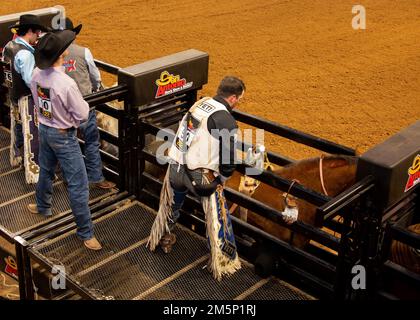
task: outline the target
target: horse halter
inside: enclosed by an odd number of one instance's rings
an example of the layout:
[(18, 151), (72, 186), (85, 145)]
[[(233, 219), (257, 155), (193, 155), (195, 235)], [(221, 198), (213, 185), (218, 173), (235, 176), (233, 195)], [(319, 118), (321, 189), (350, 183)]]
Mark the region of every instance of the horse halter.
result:
[[(287, 193), (283, 193), (284, 200), (286, 208), (287, 207), (292, 208), (296, 208), (297, 206), (297, 197), (290, 195), (290, 192), (295, 183), (299, 183), (299, 181), (295, 179), (293, 179), (291, 184), (289, 188)], [(290, 200), (289, 198), (290, 196)]]
[(329, 196), (327, 191), (325, 187), (324, 179), (323, 174), (323, 163), (324, 155), (322, 154), (320, 158), (319, 165), (319, 170), (320, 178), (322, 189), (325, 195), (328, 196)]

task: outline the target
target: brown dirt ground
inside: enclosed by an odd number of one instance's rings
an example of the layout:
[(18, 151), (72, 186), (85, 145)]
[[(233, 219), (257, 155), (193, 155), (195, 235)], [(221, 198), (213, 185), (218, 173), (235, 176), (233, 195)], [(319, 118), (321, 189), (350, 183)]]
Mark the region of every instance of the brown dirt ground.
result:
[[(247, 0), (215, 1), (195, 0), (174, 1), (130, 0), (125, 1), (101, 0), (90, 2), (83, 0), (61, 0), (59, 4), (63, 5), (75, 23), (83, 23), (84, 28), (79, 37), (79, 43), (90, 47), (95, 57), (123, 67), (191, 48), (202, 50), (210, 54), (209, 84), (203, 90), (202, 95), (213, 95), (221, 76), (232, 74), (242, 77), (247, 85), (246, 97), (240, 108), (246, 111), (339, 143), (364, 151), (420, 118), (420, 57), (419, 0), (381, 1), (366, 0), (362, 2), (367, 12), (367, 30), (354, 31), (351, 26), (353, 1), (343, 0), (316, 1), (294, 0)], [(269, 149), (296, 158), (301, 158), (317, 154), (312, 150), (269, 135), (266, 139)], [(56, 1), (42, 0), (2, 0), (0, 15), (56, 5)]]

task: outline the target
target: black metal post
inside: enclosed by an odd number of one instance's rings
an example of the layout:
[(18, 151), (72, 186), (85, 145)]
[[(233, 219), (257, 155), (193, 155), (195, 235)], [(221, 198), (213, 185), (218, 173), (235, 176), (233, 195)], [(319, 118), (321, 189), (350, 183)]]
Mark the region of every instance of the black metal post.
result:
[(137, 177), (138, 184), (136, 186), (136, 194), (138, 198), (140, 198), (141, 192), (145, 184), (145, 182), (143, 178), (143, 174), (145, 170), (146, 161), (144, 155), (143, 150), (145, 146), (145, 137), (146, 133), (144, 129), (143, 122), (139, 121), (138, 124), (138, 151), (137, 156), (138, 162), (138, 169), (136, 173)]
[[(351, 268), (352, 260), (350, 256), (351, 250), (349, 243), (350, 239), (352, 236), (352, 231), (342, 232), (338, 254), (338, 258), (336, 276), (335, 284), (334, 289), (334, 300), (342, 301), (349, 297), (350, 292), (349, 291), (350, 282), (351, 280), (349, 276), (351, 272)], [(351, 224), (351, 220), (348, 213), (344, 215), (343, 224), (346, 230), (350, 229)]]
[(27, 300), (26, 290), (24, 265), (24, 261), (22, 247), (21, 243), (15, 242), (16, 260), (18, 272), (18, 276), (19, 292), (20, 300)]
[(35, 300), (35, 295), (33, 279), (33, 275), (31, 263), (30, 258), (28, 254), (28, 245), (25, 240), (23, 247), (22, 245), (22, 252), (24, 268), (26, 290), (26, 299), (29, 300)]
[(35, 296), (33, 284), (32, 269), (30, 261), (28, 254), (28, 249), (29, 245), (27, 241), (21, 237), (18, 236), (14, 238), (16, 251), (16, 255), (18, 268), (18, 274), (19, 286), (20, 300), (34, 300)]

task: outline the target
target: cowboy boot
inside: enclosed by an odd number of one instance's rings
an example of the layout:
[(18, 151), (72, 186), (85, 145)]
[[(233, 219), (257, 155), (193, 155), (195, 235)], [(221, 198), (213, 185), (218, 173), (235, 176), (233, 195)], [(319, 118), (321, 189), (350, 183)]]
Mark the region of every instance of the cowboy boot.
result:
[(173, 233), (166, 233), (161, 239), (159, 242), (160, 246), (164, 252), (165, 253), (167, 254), (171, 252), (172, 250), (173, 245), (176, 243), (176, 235)]

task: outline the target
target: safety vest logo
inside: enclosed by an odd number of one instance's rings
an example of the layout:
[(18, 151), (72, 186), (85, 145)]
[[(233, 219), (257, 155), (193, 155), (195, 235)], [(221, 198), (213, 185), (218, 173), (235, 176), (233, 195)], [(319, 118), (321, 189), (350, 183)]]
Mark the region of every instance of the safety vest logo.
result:
[(73, 72), (77, 70), (76, 63), (77, 61), (73, 59), (66, 61), (64, 61), (63, 65), (65, 68), (66, 72), (71, 73), (69, 72)]
[(18, 275), (17, 264), (14, 258), (10, 256), (4, 259), (4, 260), (6, 264), (5, 271), (5, 273), (11, 276), (16, 279), (18, 278)]
[(3, 67), (4, 77), (4, 83), (7, 88), (13, 88), (13, 81), (11, 65), (10, 63), (6, 63)]
[(39, 114), (45, 118), (51, 120), (53, 116), (52, 113), (53, 113), (51, 100), (50, 95), (50, 89), (46, 88), (42, 88), (41, 86), (37, 85), (38, 103)]
[(190, 88), (193, 86), (193, 82), (187, 82), (186, 78), (181, 79), (180, 75), (176, 75), (171, 74), (167, 71), (161, 72), (160, 78), (156, 80), (157, 90), (155, 98), (159, 98), (185, 90)]
[(418, 155), (417, 155), (413, 162), (413, 164), (408, 170), (408, 172), (409, 178), (405, 188), (405, 191), (403, 192), (406, 192), (410, 190), (415, 186), (420, 183), (420, 154)]
[(181, 124), (181, 128), (177, 137), (176, 138), (175, 146), (182, 152), (187, 152), (190, 147), (198, 129), (200, 124), (200, 121), (194, 117), (189, 113), (188, 114), (187, 118), (185, 122)]

